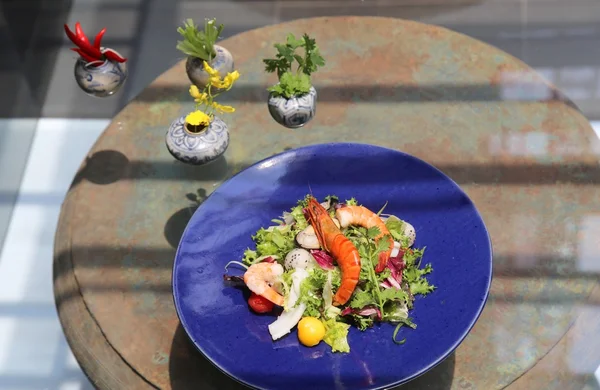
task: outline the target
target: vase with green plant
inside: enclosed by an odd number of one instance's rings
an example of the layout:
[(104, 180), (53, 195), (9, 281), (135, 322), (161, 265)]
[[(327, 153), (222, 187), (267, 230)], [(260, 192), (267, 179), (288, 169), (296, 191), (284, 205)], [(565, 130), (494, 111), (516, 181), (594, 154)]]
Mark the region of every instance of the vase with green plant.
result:
[(194, 84), (190, 85), (189, 92), (195, 103), (194, 110), (185, 115), (178, 118), (172, 123), (165, 136), (165, 140), (168, 151), (179, 161), (189, 164), (199, 165), (209, 163), (224, 154), (229, 144), (229, 137), (228, 126), (217, 114), (231, 113), (235, 111), (234, 107), (220, 104), (214, 99), (220, 94), (231, 89), (240, 75), (237, 71), (230, 72), (222, 76), (206, 62), (203, 62), (204, 71), (209, 75), (209, 79), (205, 87), (201, 89)]
[(302, 127), (314, 117), (316, 110), (317, 93), (311, 82), (311, 75), (320, 67), (325, 66), (325, 60), (321, 55), (315, 40), (311, 38), (305, 33), (300, 39), (289, 33), (284, 44), (277, 43), (273, 46), (278, 50), (274, 59), (263, 59), (266, 71), (270, 73), (276, 73), (279, 81), (278, 83), (268, 88), (269, 93), (268, 106), (270, 114), (277, 122), (286, 127), (291, 128)]
[(234, 62), (231, 53), (225, 48), (215, 44), (224, 27), (223, 24), (217, 25), (215, 19), (205, 20), (204, 27), (204, 31), (200, 31), (192, 19), (187, 19), (184, 23), (184, 27), (179, 27), (177, 31), (182, 36), (183, 40), (178, 42), (176, 48), (182, 52), (187, 56), (186, 67), (187, 74), (191, 82), (202, 90), (208, 83), (210, 76), (205, 70), (203, 65), (206, 61), (210, 67), (223, 75), (233, 72), (234, 68)]

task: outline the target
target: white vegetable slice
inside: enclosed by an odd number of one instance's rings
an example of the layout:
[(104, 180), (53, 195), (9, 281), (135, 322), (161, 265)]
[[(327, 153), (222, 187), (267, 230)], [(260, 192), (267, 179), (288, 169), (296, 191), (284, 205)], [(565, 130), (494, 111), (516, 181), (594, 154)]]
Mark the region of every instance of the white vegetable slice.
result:
[(295, 220), (292, 214), (288, 212), (284, 212), (282, 216), (283, 219), (286, 224), (288, 225), (292, 224)]
[(289, 226), (287, 225), (272, 225), (274, 226), (269, 226), (266, 230), (266, 231), (271, 232), (275, 230), (275, 229), (284, 231), (282, 230), (288, 229)]
[(394, 245), (392, 251), (390, 255), (390, 257), (396, 257), (399, 253), (400, 247), (401, 249), (401, 244), (395, 241), (394, 240)]
[(296, 269), (292, 275), (292, 284), (289, 295), (288, 295), (286, 304), (284, 309), (287, 311), (287, 309), (292, 308), (296, 305), (296, 303), (300, 296), (300, 288), (302, 281), (308, 277), (309, 275), (307, 271), (303, 269)]
[(332, 276), (331, 272), (327, 272), (327, 279), (325, 284), (323, 288), (322, 297), (323, 297), (324, 305), (325, 310), (326, 310), (331, 306), (332, 306), (333, 297)]
[(289, 311), (282, 313), (277, 319), (277, 320), (267, 326), (273, 340), (276, 340), (290, 333), (292, 329), (300, 320), (306, 308), (305, 304), (301, 303), (296, 307)]
[(292, 329), (300, 320), (306, 308), (305, 304), (301, 303), (294, 308), (300, 295), (300, 288), (302, 281), (308, 277), (309, 275), (307, 271), (303, 269), (296, 269), (292, 275), (292, 284), (283, 313), (272, 323), (268, 327), (268, 328), (273, 340), (276, 340), (290, 333)]
[(322, 294), (324, 302), (325, 315), (330, 318), (334, 318), (341, 313), (341, 309), (337, 308), (332, 305), (333, 301), (332, 271), (328, 271), (326, 283), (325, 283)]

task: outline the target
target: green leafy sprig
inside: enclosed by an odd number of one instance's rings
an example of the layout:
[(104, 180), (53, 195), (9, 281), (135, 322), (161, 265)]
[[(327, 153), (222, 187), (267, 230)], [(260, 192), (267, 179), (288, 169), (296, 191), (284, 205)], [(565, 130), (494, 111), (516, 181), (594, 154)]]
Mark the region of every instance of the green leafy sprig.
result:
[[(273, 93), (274, 96), (281, 96), (288, 99), (294, 96), (299, 96), (308, 93), (311, 87), (311, 81), (310, 76), (320, 67), (325, 65), (325, 60), (321, 55), (315, 39), (310, 38), (306, 33), (298, 40), (291, 32), (287, 37), (285, 44), (276, 44), (273, 46), (277, 49), (277, 53), (274, 59), (263, 59), (265, 66), (265, 70), (270, 73), (277, 73), (279, 84), (269, 87), (268, 91)], [(304, 51), (304, 57), (296, 52), (301, 47)], [(293, 69), (295, 62), (297, 65), (295, 71)]]
[(185, 54), (192, 57), (196, 57), (208, 62), (209, 62), (216, 56), (216, 52), (214, 48), (215, 43), (222, 31), (224, 26), (221, 24), (217, 26), (215, 23), (215, 19), (205, 21), (203, 32), (198, 30), (192, 19), (187, 19), (184, 23), (184, 28), (180, 27), (177, 30), (179, 34), (183, 37), (183, 41), (178, 41), (176, 48)]
[(352, 233), (349, 234), (358, 250), (361, 260), (361, 279), (369, 281), (368, 285), (371, 289), (358, 291), (353, 296), (350, 306), (357, 309), (372, 305), (376, 306), (383, 314), (384, 310), (384, 304), (388, 301), (397, 300), (405, 300), (406, 296), (403, 291), (392, 289), (382, 290), (378, 285), (389, 275), (387, 272), (379, 275), (375, 273), (375, 267), (378, 262), (378, 258), (379, 254), (389, 249), (389, 242), (387, 237), (383, 237), (377, 241), (374, 240), (382, 233), (378, 227), (372, 227), (368, 229), (362, 228), (354, 228)]

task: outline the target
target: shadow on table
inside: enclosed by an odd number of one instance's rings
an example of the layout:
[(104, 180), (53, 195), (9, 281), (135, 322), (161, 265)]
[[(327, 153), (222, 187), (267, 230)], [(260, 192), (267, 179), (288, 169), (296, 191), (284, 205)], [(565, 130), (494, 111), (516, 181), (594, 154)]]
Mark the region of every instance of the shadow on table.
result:
[(237, 172), (249, 165), (244, 163), (232, 164), (227, 161), (226, 157), (222, 156), (210, 163), (200, 166), (185, 164), (174, 159), (167, 161), (143, 160), (131, 160), (121, 152), (114, 150), (101, 150), (86, 158), (82, 167), (76, 175), (71, 185), (71, 189), (84, 180), (99, 185), (106, 185), (114, 183), (120, 180), (134, 180), (138, 179), (157, 180), (201, 181), (212, 180), (222, 180), (233, 172)]
[(195, 193), (187, 193), (185, 197), (193, 203), (189, 206), (179, 210), (169, 218), (164, 228), (164, 236), (172, 248), (177, 248), (189, 221), (198, 208), (207, 197), (206, 190), (201, 188)]
[[(523, 102), (561, 102), (573, 108), (578, 108), (565, 94), (554, 87), (540, 80), (528, 79), (536, 74), (524, 71), (518, 74), (525, 79), (519, 80), (500, 80), (497, 84), (485, 83), (444, 83), (413, 85), (382, 85), (372, 84), (350, 85), (315, 85), (318, 91), (318, 102), (355, 102), (371, 103), (394, 102), (398, 103), (407, 102)], [(220, 102), (229, 104), (240, 103), (262, 103), (268, 99), (267, 85), (257, 84), (248, 85), (239, 85), (220, 97)], [(178, 86), (164, 86), (156, 87), (150, 86), (136, 97), (136, 101), (146, 103), (158, 103), (166, 100), (175, 101), (182, 101), (188, 97), (182, 93), (182, 88)], [(512, 74), (507, 72), (501, 74), (508, 77)], [(517, 94), (517, 88), (522, 92)]]
[[(84, 180), (100, 185), (106, 185), (114, 183), (120, 180), (172, 180), (191, 181), (222, 180), (252, 165), (255, 161), (241, 162), (233, 164), (223, 156), (212, 163), (204, 166), (187, 165), (177, 161), (130, 160), (120, 152), (112, 150), (101, 150), (87, 158), (83, 166), (77, 174), (72, 184), (71, 189)], [(499, 164), (436, 164), (438, 168), (459, 184), (553, 184), (560, 182), (579, 184), (600, 184), (600, 169), (596, 164), (574, 161), (569, 163), (541, 164), (515, 164), (511, 165)], [(330, 163), (327, 156), (319, 156), (323, 163)], [(286, 146), (282, 151), (289, 150)]]
[(247, 387), (231, 379), (224, 374), (198, 352), (187, 336), (180, 323), (177, 328), (173, 339), (169, 361), (169, 373), (172, 390), (186, 390), (192, 388), (200, 388), (209, 390), (234, 389), (247, 389)]
[[(230, 378), (211, 363), (196, 349), (187, 336), (181, 324), (179, 324), (174, 335), (169, 362), (169, 373), (172, 390), (186, 390), (191, 388), (214, 389), (247, 389), (247, 387)], [(421, 376), (406, 384), (389, 389), (391, 390), (446, 390), (451, 388), (455, 366), (455, 354), (453, 353), (440, 364)]]

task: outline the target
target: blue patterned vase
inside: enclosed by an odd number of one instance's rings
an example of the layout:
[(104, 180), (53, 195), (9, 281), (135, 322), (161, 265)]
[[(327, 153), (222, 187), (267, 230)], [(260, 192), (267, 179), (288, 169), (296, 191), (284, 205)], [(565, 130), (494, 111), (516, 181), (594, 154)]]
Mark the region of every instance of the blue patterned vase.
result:
[(286, 127), (291, 128), (298, 128), (303, 126), (313, 118), (316, 112), (317, 93), (314, 87), (311, 87), (310, 91), (306, 94), (288, 99), (284, 97), (269, 95), (268, 106), (270, 114), (277, 122)]
[(167, 132), (165, 139), (167, 148), (173, 157), (182, 162), (189, 164), (200, 165), (209, 163), (224, 154), (229, 144), (229, 134), (227, 125), (219, 118), (215, 116), (208, 127), (197, 133), (193, 133), (187, 129), (184, 115), (174, 121)]
[[(204, 70), (203, 62), (205, 61), (196, 57), (188, 57), (186, 63), (186, 72), (191, 82), (201, 90), (208, 84), (209, 77), (208, 73)], [(209, 63), (211, 67), (219, 72), (220, 76), (223, 77), (228, 73), (233, 72), (234, 68), (234, 62), (231, 53), (226, 49), (218, 45), (214, 45), (214, 48), (217, 54), (215, 58)], [(217, 92), (220, 90), (215, 88), (212, 92)]]
[[(83, 91), (92, 96), (99, 97), (105, 97), (110, 96), (117, 92), (125, 82), (128, 73), (126, 62), (121, 63), (111, 60), (107, 60), (99, 66), (95, 67), (90, 65), (79, 57), (75, 64), (74, 71), (76, 82)], [(101, 51), (105, 50), (103, 47)], [(120, 54), (113, 50), (115, 53)]]

